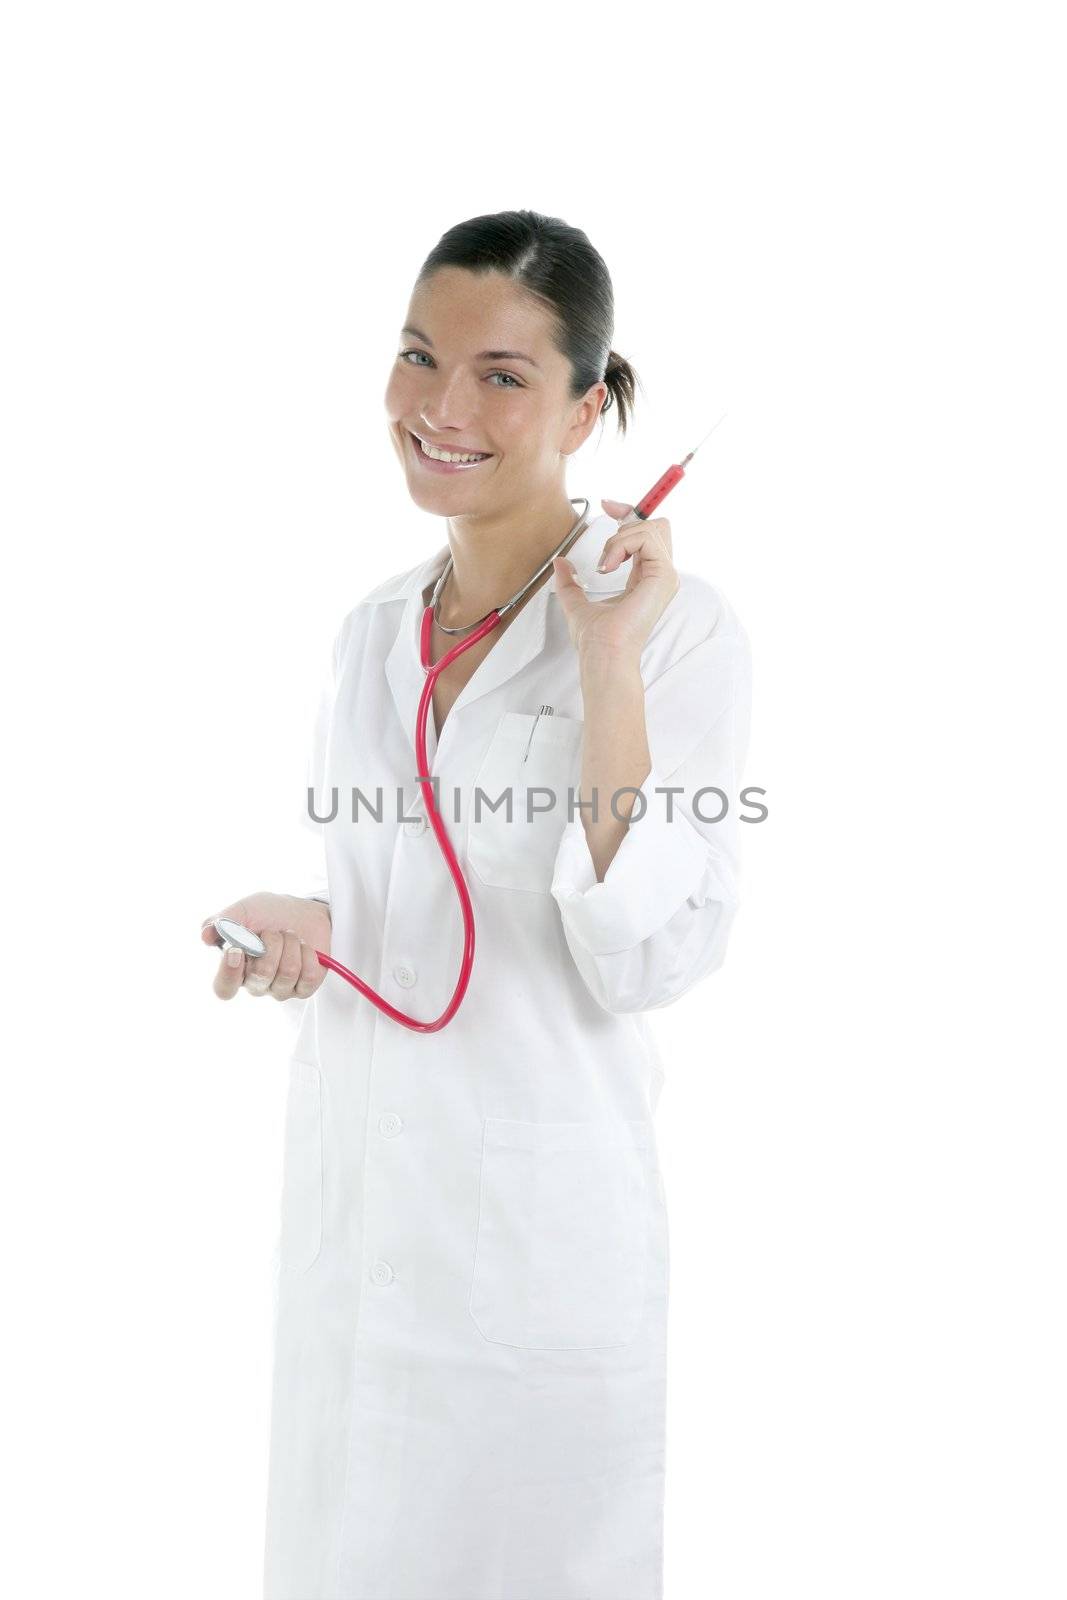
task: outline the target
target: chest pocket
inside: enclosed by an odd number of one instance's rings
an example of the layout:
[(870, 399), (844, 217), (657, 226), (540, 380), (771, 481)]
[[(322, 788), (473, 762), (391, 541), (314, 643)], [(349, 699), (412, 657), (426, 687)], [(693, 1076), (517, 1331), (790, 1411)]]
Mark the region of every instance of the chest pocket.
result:
[[(476, 813), (474, 792), (470, 797), (467, 842), (468, 862), (481, 882), (497, 888), (549, 893), (555, 858), (569, 815), (569, 790), (574, 789), (576, 800), (580, 777), (584, 721), (564, 716), (506, 712), (500, 720), (476, 776), (475, 786), (484, 796)], [(486, 801), (494, 801), (504, 795), (503, 803), (494, 811)], [(507, 798), (511, 794), (510, 820)]]
[(528, 1122), (488, 1117), (484, 1119), (478, 1222), (469, 1313), (486, 1340), (526, 1349), (583, 1349), (625, 1345), (636, 1337), (643, 1315), (647, 1277), (649, 1201), (654, 1191), (655, 1154), (649, 1122), (609, 1118), (588, 1122)]

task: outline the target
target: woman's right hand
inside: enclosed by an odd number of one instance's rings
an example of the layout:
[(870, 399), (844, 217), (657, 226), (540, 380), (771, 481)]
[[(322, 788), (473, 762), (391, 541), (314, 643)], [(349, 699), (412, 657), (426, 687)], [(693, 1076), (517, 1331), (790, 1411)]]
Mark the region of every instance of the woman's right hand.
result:
[(315, 992), (329, 970), (317, 961), (316, 950), (329, 955), (332, 924), (329, 907), (320, 901), (259, 891), (213, 913), (202, 923), (202, 941), (217, 948), (221, 942), (213, 924), (214, 917), (227, 917), (259, 935), (266, 946), (265, 954), (254, 958), (232, 949), (224, 951), (213, 982), (214, 992), (223, 1000), (231, 999), (242, 986), (254, 997), (269, 993), (276, 999), (307, 998)]

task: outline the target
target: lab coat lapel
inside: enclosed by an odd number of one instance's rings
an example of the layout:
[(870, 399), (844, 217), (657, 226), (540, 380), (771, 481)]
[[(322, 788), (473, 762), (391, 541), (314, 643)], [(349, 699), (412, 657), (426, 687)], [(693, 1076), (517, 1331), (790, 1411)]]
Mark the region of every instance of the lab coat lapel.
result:
[[(443, 570), (450, 551), (446, 545), (411, 574), (401, 590), (405, 602), (396, 636), (385, 659), (385, 674), (404, 735), (413, 750), (418, 705), (425, 681), (420, 655), (420, 630), (423, 611), (422, 596), (426, 587), (435, 581)], [(427, 755), (431, 770), (436, 754), (436, 734), (432, 711), (427, 720)], [(404, 784), (405, 797), (411, 805), (422, 792), (417, 782)]]

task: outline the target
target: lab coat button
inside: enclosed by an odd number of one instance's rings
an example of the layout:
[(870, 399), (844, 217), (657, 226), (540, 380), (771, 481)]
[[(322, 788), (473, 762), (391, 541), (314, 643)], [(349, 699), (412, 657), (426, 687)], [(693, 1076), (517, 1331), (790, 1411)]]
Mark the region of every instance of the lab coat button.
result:
[(370, 1272), (371, 1279), (375, 1284), (383, 1286), (389, 1284), (394, 1278), (394, 1271), (387, 1262), (379, 1260), (374, 1263)]
[(379, 1119), (378, 1125), (380, 1133), (388, 1137), (397, 1134), (403, 1126), (401, 1118), (395, 1113), (390, 1112), (382, 1115)]
[(405, 988), (409, 988), (415, 984), (417, 980), (415, 970), (406, 965), (400, 964), (393, 969), (393, 977), (398, 984)]
[(427, 824), (426, 818), (422, 816), (417, 816), (406, 821), (404, 825), (404, 830), (406, 835), (413, 838), (419, 836), (425, 831)]

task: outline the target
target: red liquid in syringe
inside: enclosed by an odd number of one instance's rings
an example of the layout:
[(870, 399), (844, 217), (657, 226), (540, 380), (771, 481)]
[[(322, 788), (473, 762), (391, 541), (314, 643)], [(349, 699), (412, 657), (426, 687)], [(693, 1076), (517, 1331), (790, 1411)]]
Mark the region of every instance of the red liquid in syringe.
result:
[(639, 502), (634, 506), (632, 514), (644, 519), (650, 517), (670, 492), (685, 475), (685, 468), (692, 459), (696, 452), (725, 417), (725, 412), (694, 449), (688, 453), (680, 464), (672, 464)]

